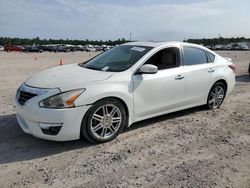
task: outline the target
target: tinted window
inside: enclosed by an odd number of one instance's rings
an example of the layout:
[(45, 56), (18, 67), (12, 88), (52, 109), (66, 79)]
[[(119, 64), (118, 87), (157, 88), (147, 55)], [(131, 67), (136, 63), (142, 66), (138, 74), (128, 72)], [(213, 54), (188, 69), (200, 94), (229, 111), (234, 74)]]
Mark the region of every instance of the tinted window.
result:
[(215, 55), (211, 54), (212, 53), (207, 52), (209, 58), (209, 62), (214, 62), (215, 58)]
[(176, 67), (180, 65), (179, 60), (179, 49), (174, 47), (169, 47), (171, 48), (168, 48), (161, 50), (153, 55), (154, 56), (150, 57), (151, 58), (147, 60), (146, 64), (152, 64), (158, 67), (159, 70), (161, 70)]
[(187, 65), (192, 65), (203, 64), (208, 62), (207, 60), (207, 56), (205, 52), (205, 51), (202, 50), (197, 48), (189, 47), (184, 47), (184, 64)]
[(85, 68), (103, 71), (119, 72), (127, 69), (133, 65), (141, 58), (150, 50), (152, 49), (152, 47), (142, 46), (122, 45), (121, 45), (105, 52), (88, 61), (89, 62), (79, 64), (79, 66), (85, 67)]

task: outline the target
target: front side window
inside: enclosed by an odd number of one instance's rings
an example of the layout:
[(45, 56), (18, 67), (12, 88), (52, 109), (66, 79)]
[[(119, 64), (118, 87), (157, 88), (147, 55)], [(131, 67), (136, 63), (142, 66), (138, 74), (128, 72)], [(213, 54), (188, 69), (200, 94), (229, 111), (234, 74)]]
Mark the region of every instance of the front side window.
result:
[(183, 46), (185, 47), (183, 47), (184, 53), (184, 64), (187, 65), (194, 65), (203, 64), (208, 62), (207, 57), (207, 56), (204, 50), (192, 47)]
[(152, 49), (152, 47), (144, 46), (123, 45), (121, 45), (105, 52), (88, 61), (85, 63), (78, 64), (81, 66), (90, 69), (102, 71), (116, 72), (120, 72), (125, 70), (132, 66), (133, 65), (147, 53)]
[(170, 48), (163, 49), (156, 53), (151, 57), (147, 60), (146, 64), (152, 64), (158, 67), (158, 70), (160, 70), (172, 68), (180, 66), (179, 55), (179, 49), (175, 47), (168, 47)]

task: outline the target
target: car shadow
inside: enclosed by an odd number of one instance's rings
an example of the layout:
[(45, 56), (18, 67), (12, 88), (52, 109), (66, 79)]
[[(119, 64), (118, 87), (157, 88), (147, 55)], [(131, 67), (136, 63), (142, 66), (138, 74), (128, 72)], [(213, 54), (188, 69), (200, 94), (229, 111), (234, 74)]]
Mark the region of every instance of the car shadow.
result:
[(144, 120), (137, 122), (133, 124), (127, 129), (122, 132), (125, 132), (133, 130), (157, 123), (164, 121), (166, 121), (170, 119), (174, 119), (179, 117), (186, 116), (190, 114), (192, 114), (196, 112), (203, 111), (207, 111), (207, 108), (204, 106), (197, 106), (199, 107), (195, 107), (179, 111), (163, 115), (159, 116)]
[[(60, 142), (50, 141), (45, 140), (33, 137), (32, 135), (27, 134), (22, 131), (17, 122), (15, 114), (7, 115), (0, 116), (0, 164), (4, 164), (21, 161), (24, 161), (41, 158), (61, 153), (67, 151), (69, 151), (91, 147), (96, 145), (84, 140), (80, 140)], [(180, 111), (172, 113), (141, 121), (134, 124), (127, 129), (122, 132), (124, 133), (156, 123), (179, 117), (188, 115), (198, 111), (205, 110), (205, 107), (196, 107), (189, 109)]]
[(81, 148), (86, 148), (94, 145), (84, 140), (80, 140), (63, 142), (57, 142), (44, 140), (36, 138), (31, 135), (24, 133), (19, 126), (16, 119), (15, 114), (0, 116), (0, 164), (10, 163), (19, 161), (23, 161), (40, 158), (60, 153), (71, 150), (75, 150)]
[(236, 82), (250, 82), (250, 75), (248, 74), (243, 74), (241, 75), (237, 75), (236, 78)]

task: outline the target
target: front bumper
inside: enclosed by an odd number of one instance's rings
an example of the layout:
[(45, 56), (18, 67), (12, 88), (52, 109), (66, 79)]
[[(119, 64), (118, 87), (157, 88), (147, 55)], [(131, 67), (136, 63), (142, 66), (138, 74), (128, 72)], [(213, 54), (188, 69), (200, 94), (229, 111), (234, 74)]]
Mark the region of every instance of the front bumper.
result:
[[(42, 108), (38, 106), (39, 99), (32, 99), (24, 105), (20, 105), (17, 99), (15, 100), (16, 106), (16, 116), (19, 124), (23, 131), (36, 137), (48, 140), (58, 141), (62, 141), (75, 140), (80, 138), (80, 133), (82, 120), (84, 116), (87, 111), (91, 106), (81, 106), (73, 108), (57, 109)], [(43, 123), (58, 124), (62, 125), (60, 131), (55, 135), (49, 135), (44, 133), (40, 127), (38, 123)]]

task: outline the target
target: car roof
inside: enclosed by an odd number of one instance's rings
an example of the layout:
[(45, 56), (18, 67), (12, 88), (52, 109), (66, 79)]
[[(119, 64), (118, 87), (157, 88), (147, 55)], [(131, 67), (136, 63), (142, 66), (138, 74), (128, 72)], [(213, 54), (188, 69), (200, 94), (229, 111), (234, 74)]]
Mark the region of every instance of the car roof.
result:
[(190, 43), (175, 41), (171, 41), (169, 42), (130, 42), (122, 44), (124, 45), (130, 45), (141, 46), (156, 47), (160, 46), (175, 45), (179, 46), (180, 45), (185, 45), (192, 46), (203, 47), (200, 45)]
[(214, 52), (207, 48), (201, 45), (191, 43), (175, 41), (170, 41), (172, 42), (130, 42), (122, 44), (123, 45), (140, 46), (146, 46), (156, 48), (154, 47), (167, 46), (186, 46), (195, 47), (211, 52), (211, 53), (215, 54)]
[(157, 47), (165, 43), (163, 42), (130, 42), (122, 44), (124, 45), (139, 46), (144, 46), (153, 47)]

